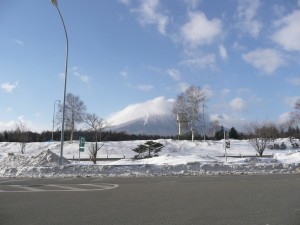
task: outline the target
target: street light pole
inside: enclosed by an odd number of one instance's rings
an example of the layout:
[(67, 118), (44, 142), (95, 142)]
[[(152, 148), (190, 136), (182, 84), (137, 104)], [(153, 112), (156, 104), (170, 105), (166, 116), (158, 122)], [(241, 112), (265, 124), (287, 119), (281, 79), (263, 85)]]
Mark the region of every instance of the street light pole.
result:
[(52, 139), (50, 140), (54, 141), (54, 122), (55, 108), (56, 102), (60, 102), (60, 100), (55, 100), (54, 103), (53, 118), (53, 122), (52, 120), (53, 124), (52, 131)]
[(66, 40), (66, 53), (65, 68), (65, 72), (64, 89), (63, 107), (62, 123), (61, 136), (61, 144), (60, 161), (60, 165), (62, 165), (63, 159), (62, 161), (63, 155), (64, 135), (65, 116), (65, 104), (66, 96), (67, 78), (68, 60), (68, 36), (65, 24), (61, 13), (59, 9), (57, 0), (51, 0), (52, 3), (56, 8), (58, 12), (62, 22), (65, 34)]

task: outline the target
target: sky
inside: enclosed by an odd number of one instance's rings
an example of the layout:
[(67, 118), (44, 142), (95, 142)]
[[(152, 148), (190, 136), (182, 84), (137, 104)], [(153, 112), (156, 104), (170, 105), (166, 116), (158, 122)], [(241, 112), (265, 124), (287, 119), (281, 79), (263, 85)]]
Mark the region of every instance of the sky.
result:
[[(168, 104), (189, 86), (193, 85), (201, 87), (207, 96), (206, 110), (211, 120), (219, 120), (221, 125), (240, 128), (247, 122), (268, 120), (283, 122), (287, 120), (296, 100), (300, 97), (300, 25), (300, 0), (294, 0), (141, 0), (58, 0), (58, 6), (64, 18), (69, 38), (69, 54), (67, 91), (80, 97), (86, 104), (87, 112), (96, 114), (105, 119), (121, 114), (130, 108), (159, 112), (160, 107)], [(66, 39), (59, 15), (55, 7), (47, 0), (0, 0), (0, 130), (13, 129), (16, 121), (21, 120), (33, 131), (51, 130), (54, 105), (63, 98)]]

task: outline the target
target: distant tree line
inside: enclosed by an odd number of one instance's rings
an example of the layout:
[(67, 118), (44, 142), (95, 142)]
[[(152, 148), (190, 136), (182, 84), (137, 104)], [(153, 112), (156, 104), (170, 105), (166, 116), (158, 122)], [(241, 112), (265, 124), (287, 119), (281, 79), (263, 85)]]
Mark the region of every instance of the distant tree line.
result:
[[(103, 139), (100, 141), (120, 141), (143, 140), (147, 140), (168, 139), (176, 139), (176, 137), (172, 136), (151, 135), (141, 134), (129, 134), (125, 132), (102, 131), (101, 135)], [(26, 131), (24, 136), (26, 136), (26, 142), (42, 142), (51, 141), (52, 137), (52, 131), (44, 131), (40, 133), (30, 131)], [(19, 131), (15, 130), (6, 130), (0, 133), (0, 142), (19, 142), (23, 141), (23, 137), (21, 137)], [(95, 132), (88, 130), (79, 130), (73, 132), (73, 140), (79, 140), (79, 137), (83, 136), (87, 142), (94, 142)], [(55, 131), (53, 137), (54, 135), (54, 141), (60, 141), (60, 137), (61, 133), (60, 131)], [(70, 139), (71, 133), (70, 131), (65, 131), (65, 139), (68, 140)], [(100, 136), (100, 132), (98, 135)]]
[[(0, 132), (0, 142), (42, 142), (51, 141), (52, 137), (52, 131), (35, 132), (29, 131), (23, 132), (27, 135), (20, 135), (19, 129), (14, 130), (7, 130)], [(138, 134), (129, 134), (126, 132), (114, 132), (110, 130), (108, 131), (98, 132), (98, 136), (102, 138), (97, 141), (120, 141), (143, 140), (172, 139), (177, 140), (178, 136), (171, 135), (167, 136), (156, 135)], [(274, 125), (272, 128), (272, 139), (281, 138), (285, 138), (292, 137), (300, 139), (300, 129), (298, 126), (290, 127), (286, 130), (281, 130)], [(77, 130), (73, 132), (73, 140), (79, 140), (79, 136), (83, 136), (87, 142), (95, 142), (95, 131), (91, 130)], [(226, 138), (232, 139), (243, 140), (251, 138), (251, 134), (239, 132), (233, 127), (226, 131)], [(222, 140), (224, 137), (224, 127), (222, 126), (212, 135), (207, 135), (206, 138), (208, 140)], [(180, 136), (180, 140), (191, 140), (192, 133), (186, 133), (188, 134)], [(54, 131), (53, 136), (55, 141), (60, 141), (60, 131)], [(195, 140), (203, 140), (203, 135), (195, 132), (194, 137)], [(67, 130), (65, 133), (65, 140), (70, 140), (71, 132)]]
[[(206, 139), (209, 140), (220, 140), (224, 139), (224, 131), (226, 131), (226, 138), (240, 140), (244, 140), (249, 139), (253, 137), (253, 132), (251, 133), (249, 129), (249, 126), (246, 125), (245, 132), (240, 132), (233, 127), (229, 128), (231, 129), (226, 129), (222, 126), (219, 127), (215, 132), (210, 134), (211, 135), (206, 135)], [(300, 128), (297, 126), (291, 126), (284, 130), (272, 123), (267, 123), (268, 127), (269, 135), (272, 140), (274, 140), (278, 138), (286, 138), (293, 137), (297, 139), (300, 139)], [(188, 133), (180, 136), (180, 140), (191, 140), (192, 134)], [(197, 140), (202, 140), (204, 139), (203, 134), (200, 134), (196, 132), (194, 135), (194, 139)], [(177, 137), (173, 137), (174, 140)]]

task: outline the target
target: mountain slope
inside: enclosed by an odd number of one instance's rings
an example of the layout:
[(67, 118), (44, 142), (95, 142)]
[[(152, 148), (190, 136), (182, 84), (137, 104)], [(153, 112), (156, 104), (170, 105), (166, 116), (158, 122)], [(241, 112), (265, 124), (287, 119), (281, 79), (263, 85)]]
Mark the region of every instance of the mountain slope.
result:
[(171, 135), (177, 135), (177, 129), (178, 131), (176, 120), (174, 116), (167, 114), (155, 114), (153, 115), (149, 115), (136, 119), (111, 127), (111, 130), (114, 131), (119, 132), (124, 131), (130, 134), (137, 134), (158, 135), (166, 136)]

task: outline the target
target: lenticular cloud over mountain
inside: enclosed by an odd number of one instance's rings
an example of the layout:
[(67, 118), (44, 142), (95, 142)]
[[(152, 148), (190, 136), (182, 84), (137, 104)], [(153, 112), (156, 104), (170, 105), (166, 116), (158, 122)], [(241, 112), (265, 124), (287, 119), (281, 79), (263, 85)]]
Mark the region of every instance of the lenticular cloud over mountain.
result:
[(109, 116), (108, 121), (112, 122), (114, 126), (115, 125), (118, 125), (124, 123), (144, 117), (150, 115), (157, 115), (166, 114), (170, 115), (172, 112), (172, 105), (174, 100), (172, 99), (165, 99), (165, 97), (161, 96), (156, 98), (155, 98), (142, 103), (132, 104), (128, 106), (122, 110), (113, 114)]

